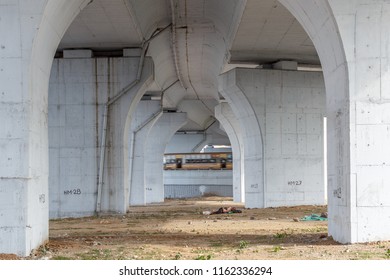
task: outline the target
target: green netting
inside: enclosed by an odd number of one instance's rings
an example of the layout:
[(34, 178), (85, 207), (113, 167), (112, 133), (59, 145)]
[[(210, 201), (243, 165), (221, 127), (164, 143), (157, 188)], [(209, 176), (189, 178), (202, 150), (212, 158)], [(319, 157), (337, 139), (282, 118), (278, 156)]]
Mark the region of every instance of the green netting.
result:
[(302, 221), (327, 221), (327, 218), (323, 217), (319, 216), (321, 215), (314, 214), (310, 214), (312, 215), (306, 216), (300, 219)]

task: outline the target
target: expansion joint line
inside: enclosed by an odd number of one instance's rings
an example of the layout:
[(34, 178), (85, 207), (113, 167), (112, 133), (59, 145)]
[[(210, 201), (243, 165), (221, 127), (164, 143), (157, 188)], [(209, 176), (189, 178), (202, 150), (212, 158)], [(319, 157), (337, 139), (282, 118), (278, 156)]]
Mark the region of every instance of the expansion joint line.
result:
[[(186, 53), (186, 57), (187, 75), (188, 81), (192, 89), (196, 96), (197, 100), (198, 100), (204, 105), (205, 109), (209, 111), (212, 116), (214, 115), (214, 112), (211, 110), (210, 109), (204, 101), (205, 100), (201, 99), (197, 91), (192, 82), (191, 76), (190, 73), (190, 69), (189, 65), (190, 63), (189, 59), (188, 32), (188, 28), (186, 28), (185, 39)], [(187, 4), (187, 0), (185, 0), (185, 26), (189, 27), (188, 26), (188, 13), (187, 8), (188, 10)]]
[(175, 17), (176, 12), (177, 4), (175, 6), (174, 0), (170, 0), (171, 8), (171, 15), (172, 19), (171, 32), (171, 38), (172, 50), (175, 68), (176, 74), (181, 85), (184, 89), (187, 89), (183, 82), (183, 78), (181, 74), (179, 63), (178, 53), (179, 51), (177, 45), (177, 38), (176, 27), (177, 29), (176, 20), (176, 15)]

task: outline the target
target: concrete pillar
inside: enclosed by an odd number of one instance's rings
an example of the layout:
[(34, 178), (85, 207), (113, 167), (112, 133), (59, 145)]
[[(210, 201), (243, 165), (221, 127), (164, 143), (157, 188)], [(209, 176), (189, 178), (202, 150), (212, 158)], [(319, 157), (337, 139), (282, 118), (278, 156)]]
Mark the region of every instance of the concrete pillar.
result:
[[(144, 63), (141, 79), (138, 83), (117, 101), (110, 106), (108, 119), (109, 125), (108, 124), (107, 140), (106, 163), (105, 176), (102, 194), (102, 210), (108, 212), (126, 213), (128, 207), (130, 187), (129, 166), (130, 168), (129, 157), (130, 141), (129, 137), (132, 118), (142, 96), (153, 81), (153, 63), (151, 59), (147, 58)], [(129, 68), (127, 64), (122, 64), (121, 76), (114, 77), (115, 80), (110, 83), (111, 88), (110, 91), (115, 97), (115, 94), (136, 79), (138, 64), (132, 64)]]
[[(348, 160), (347, 164), (339, 168), (338, 173), (332, 172), (330, 191), (330, 195), (334, 197), (337, 206), (332, 213), (332, 218), (335, 223), (330, 228), (330, 233), (349, 242), (365, 242), (383, 240), (390, 240), (390, 189), (388, 184), (390, 180), (390, 149), (388, 145), (390, 138), (390, 119), (388, 115), (390, 107), (390, 75), (390, 33), (388, 27), (390, 19), (390, 3), (386, 1), (366, 1), (349, 1), (348, 5), (343, 5), (335, 1), (329, 1), (339, 28), (345, 52), (348, 71), (348, 87), (349, 95), (342, 101), (345, 106), (342, 110), (334, 106), (330, 109), (338, 109), (334, 112), (335, 126), (334, 133), (336, 137), (350, 140), (340, 148), (342, 153)], [(343, 224), (345, 218), (349, 220), (348, 227)]]
[(95, 214), (96, 208), (96, 201), (98, 170), (98, 142), (101, 137), (100, 133), (103, 110), (108, 95), (107, 86), (107, 72), (108, 58), (97, 59), (89, 58), (81, 59), (55, 59), (51, 72), (48, 101), (49, 151), (49, 194), (50, 218), (55, 218), (89, 216)]
[[(263, 137), (263, 133), (261, 128), (261, 124), (258, 118), (262, 116), (256, 113), (252, 105), (240, 87), (238, 79), (239, 79), (236, 75), (237, 72), (234, 70), (220, 76), (220, 82), (219, 91), (229, 103), (240, 124), (242, 137), (242, 141), (244, 148), (242, 157), (244, 161), (245, 195), (245, 205), (249, 208), (261, 208), (266, 207), (264, 194), (265, 190), (264, 156)], [(264, 100), (258, 99), (256, 104), (264, 104)]]
[(300, 0), (280, 0), (300, 22), (312, 39), (321, 60), (327, 92), (328, 146), (328, 193), (329, 235), (339, 242), (346, 243), (386, 240), (390, 240), (390, 196), (387, 184), (390, 178), (389, 161), (390, 151), (387, 147), (389, 126), (390, 122), (386, 115), (389, 106), (387, 93), (389, 89), (389, 32), (387, 27), (390, 19), (390, 3), (383, 1), (358, 0), (346, 1), (329, 0), (325, 1), (305, 1), (304, 6)]
[[(100, 160), (99, 156), (102, 138), (104, 108), (107, 101), (117, 95), (123, 87), (132, 82), (137, 72), (140, 59), (139, 57), (95, 58), (81, 58), (85, 50), (72, 50), (73, 58), (55, 59), (50, 80), (49, 109), (50, 181), (50, 217), (54, 218), (93, 215), (97, 209), (97, 192)], [(120, 174), (120, 169), (127, 164), (120, 153), (127, 153), (129, 145), (121, 135), (121, 130), (125, 131), (127, 129), (125, 124), (129, 107), (119, 107), (135, 103), (136, 95), (144, 92), (146, 85), (145, 79), (128, 93), (119, 100), (120, 106), (114, 105), (116, 112), (110, 111), (108, 117), (110, 121), (108, 130), (115, 134), (108, 137), (106, 153), (108, 160), (103, 167), (111, 172), (118, 172), (115, 178), (107, 178), (109, 172), (106, 172), (103, 182), (103, 194), (102, 201), (106, 200), (106, 205), (103, 211), (112, 211), (116, 212), (127, 207), (123, 205), (123, 199), (113, 200), (112, 205), (108, 206), (109, 197), (116, 193), (124, 193), (125, 184), (120, 184), (122, 176), (127, 176), (128, 168), (123, 168), (124, 173)], [(147, 59), (144, 75), (151, 74), (151, 61)], [(67, 50), (64, 55), (69, 56)], [(110, 181), (115, 182), (110, 185)], [(120, 204), (115, 206), (115, 202)]]
[(162, 115), (163, 114), (160, 101), (141, 101), (133, 118), (131, 125), (129, 140), (129, 153), (128, 151), (130, 166), (129, 165), (130, 173), (130, 191), (128, 196), (127, 194), (127, 199), (131, 205), (146, 205), (145, 172), (145, 149), (148, 135), (150, 130)]
[(187, 113), (163, 113), (161, 117), (156, 122), (149, 132), (144, 149), (144, 154), (145, 158), (144, 165), (145, 163), (144, 171), (146, 195), (146, 203), (156, 203), (164, 201), (163, 163), (163, 158), (166, 147), (175, 132), (187, 123)]
[[(245, 111), (237, 107), (237, 118), (243, 120), (248, 111), (253, 114), (254, 122), (241, 121), (240, 126), (243, 137), (245, 169), (244, 167), (245, 182), (249, 176), (253, 176), (254, 169), (248, 168), (246, 157), (252, 155), (247, 153), (247, 148), (253, 150), (256, 145), (263, 155), (256, 160), (257, 168), (263, 168), (263, 204), (257, 207), (272, 207), (311, 204), (324, 204), (323, 141), (323, 119), (325, 108), (325, 91), (322, 74), (317, 72), (267, 70), (261, 69), (234, 69), (235, 75), (229, 73), (222, 75), (222, 86), (233, 81), (227, 82), (223, 79), (235, 78), (236, 88), (230, 96), (239, 94), (248, 105)], [(254, 129), (260, 133), (248, 141), (246, 134), (253, 133)], [(236, 103), (231, 107), (239, 105), (240, 100), (236, 101), (231, 100)], [(251, 187), (246, 182), (246, 188)], [(246, 196), (246, 204), (249, 198)]]
[(221, 124), (225, 130), (229, 138), (231, 144), (233, 156), (233, 200), (236, 202), (245, 202), (245, 193), (244, 170), (244, 162), (240, 156), (244, 154), (242, 150), (244, 148), (241, 144), (242, 140), (241, 139), (242, 136), (238, 122), (238, 121), (232, 110), (230, 106), (227, 102), (223, 102), (215, 107), (215, 116)]
[(55, 1), (4, 1), (0, 2), (0, 37), (3, 38), (0, 48), (0, 116), (3, 124), (0, 129), (0, 169), (0, 253), (14, 253), (24, 257), (48, 239), (48, 147), (47, 124), (47, 91), (51, 65), (55, 51), (62, 36), (73, 19), (85, 5), (87, 1), (67, 1), (63, 0)]

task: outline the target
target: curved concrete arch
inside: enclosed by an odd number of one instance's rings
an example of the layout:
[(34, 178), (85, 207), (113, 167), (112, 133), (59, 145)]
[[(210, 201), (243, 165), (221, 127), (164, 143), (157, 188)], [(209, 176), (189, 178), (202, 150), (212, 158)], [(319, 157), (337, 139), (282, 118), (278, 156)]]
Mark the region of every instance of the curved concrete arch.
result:
[(263, 135), (261, 129), (261, 123), (254, 109), (240, 86), (240, 78), (237, 72), (245, 72), (245, 69), (235, 69), (220, 76), (220, 80), (219, 91), (229, 103), (241, 126), (242, 140), (244, 148), (243, 155), (240, 157), (244, 159), (245, 193), (245, 206), (251, 208), (266, 208), (265, 187), (264, 149)]
[[(142, 73), (140, 81), (134, 87), (130, 89), (128, 93), (122, 96), (120, 100), (110, 106), (108, 122), (109, 122), (107, 137), (108, 148), (106, 152), (106, 166), (104, 176), (104, 187), (102, 192), (101, 205), (102, 212), (111, 212), (126, 213), (129, 204), (130, 182), (130, 167), (129, 156), (131, 152), (129, 149), (130, 145), (129, 133), (130, 135), (130, 124), (134, 113), (141, 99), (151, 84), (153, 79), (153, 62), (149, 59), (145, 59)], [(131, 74), (134, 81), (136, 78), (136, 71)]]
[(58, 1), (50, 0), (48, 1), (34, 1), (34, 3), (26, 1), (9, 1), (6, 6), (2, 6), (2, 13), (9, 13), (13, 19), (13, 23), (7, 18), (3, 20), (5, 24), (11, 27), (12, 39), (4, 43), (7, 49), (6, 56), (0, 58), (10, 65), (16, 75), (9, 91), (13, 91), (11, 108), (20, 115), (16, 117), (13, 113), (11, 119), (18, 119), (17, 126), (12, 127), (14, 138), (5, 149), (15, 151), (19, 150), (18, 157), (13, 156), (12, 166), (16, 167), (13, 171), (2, 167), (0, 183), (0, 191), (6, 200), (8, 195), (21, 198), (6, 210), (9, 215), (6, 221), (6, 230), (0, 229), (0, 234), (5, 242), (0, 242), (0, 252), (7, 252), (25, 256), (46, 241), (48, 237), (48, 124), (47, 116), (48, 108), (48, 90), (50, 71), (52, 65), (54, 54), (62, 36), (74, 18), (87, 4), (87, 0)]
[(216, 119), (220, 122), (227, 134), (231, 144), (233, 155), (233, 200), (236, 202), (245, 202), (245, 195), (244, 166), (240, 156), (244, 154), (242, 150), (243, 148), (241, 144), (242, 140), (241, 137), (242, 137), (239, 126), (237, 124), (237, 120), (232, 111), (228, 103), (224, 102), (215, 107), (215, 115)]
[[(228, 49), (232, 42), (245, 6), (246, 0), (237, 1), (233, 0), (224, 1), (224, 5), (219, 5), (219, 1), (180, 1), (174, 0), (170, 1), (170, 10), (166, 0), (154, 1), (149, 0), (135, 3), (135, 0), (129, 1), (133, 11), (133, 16), (140, 27), (140, 31), (144, 37), (150, 36), (156, 27), (166, 26), (172, 22), (172, 29), (159, 37), (149, 48), (149, 53), (155, 62), (156, 74), (155, 80), (161, 90), (165, 90), (178, 79), (180, 83), (167, 91), (167, 98), (164, 102), (164, 106), (171, 108), (177, 106), (183, 98), (200, 99), (208, 99), (213, 98), (218, 101), (218, 84), (217, 77), (220, 72), (224, 62), (228, 60)], [(199, 48), (198, 39), (204, 41)]]
[[(130, 164), (129, 168), (130, 172), (130, 178), (129, 193), (125, 196), (130, 205), (145, 205), (146, 201), (145, 176), (145, 150), (148, 134), (151, 129), (163, 114), (161, 109), (161, 105), (159, 101), (150, 101), (141, 105), (147, 107), (140, 107), (136, 114), (140, 113), (141, 116), (132, 124), (130, 143), (130, 149), (129, 154)], [(150, 112), (149, 114), (144, 112)]]
[(163, 113), (150, 130), (148, 134), (144, 150), (145, 157), (144, 166), (144, 176), (146, 195), (146, 203), (155, 203), (164, 202), (164, 189), (163, 174), (162, 161), (166, 147), (170, 140), (177, 130), (187, 123), (187, 113)]
[[(279, 0), (295, 17), (301, 24), (312, 40), (316, 48), (322, 65), (326, 89), (327, 111), (328, 126), (327, 128), (328, 160), (328, 201), (329, 223), (329, 233), (334, 239), (344, 243), (349, 242), (356, 242), (352, 232), (354, 211), (352, 208), (354, 198), (350, 196), (351, 188), (350, 152), (348, 148), (350, 144), (349, 125), (350, 121), (348, 65), (343, 43), (341, 38), (337, 21), (329, 1), (321, 1)], [(341, 194), (335, 196), (334, 191)]]

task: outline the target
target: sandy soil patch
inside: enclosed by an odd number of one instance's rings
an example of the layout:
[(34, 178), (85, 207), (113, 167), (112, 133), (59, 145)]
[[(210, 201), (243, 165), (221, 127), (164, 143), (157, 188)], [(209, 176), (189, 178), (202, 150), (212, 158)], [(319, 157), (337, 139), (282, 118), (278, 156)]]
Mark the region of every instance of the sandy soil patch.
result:
[[(144, 260), (205, 259), (237, 259), (241, 260), (256, 259), (274, 259), (278, 260), (297, 259), (309, 260), (316, 259), (390, 259), (390, 242), (382, 242), (348, 245), (339, 244), (327, 235), (327, 221), (293, 221), (308, 215), (326, 213), (326, 206), (305, 206), (259, 209), (244, 209), (243, 205), (234, 203), (228, 198), (208, 197), (210, 198), (179, 200), (167, 200), (165, 203), (142, 207), (131, 207), (126, 215), (122, 215), (54, 220), (50, 221), (50, 238), (47, 244), (34, 252), (28, 259), (109, 259), (113, 260), (124, 259)], [(203, 211), (212, 211), (224, 206), (233, 206), (241, 209), (243, 213), (212, 215), (202, 215)], [(0, 259), (17, 259), (16, 255), (0, 255)]]

